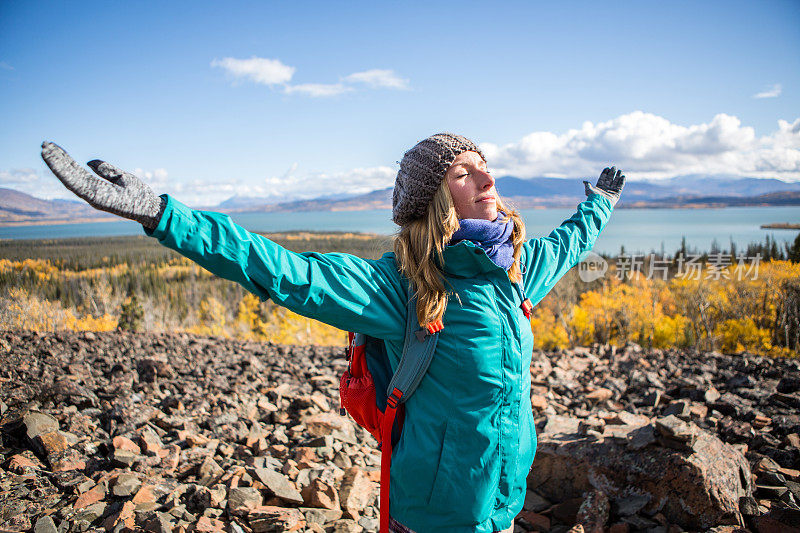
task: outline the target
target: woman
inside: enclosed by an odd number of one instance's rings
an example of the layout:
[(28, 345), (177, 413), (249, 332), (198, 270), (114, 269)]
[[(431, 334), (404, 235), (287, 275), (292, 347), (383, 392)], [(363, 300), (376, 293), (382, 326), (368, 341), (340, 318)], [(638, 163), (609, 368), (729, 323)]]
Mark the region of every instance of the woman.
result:
[(50, 168), (67, 187), (95, 207), (141, 222), (147, 234), (220, 276), (237, 282), (264, 300), (269, 298), (293, 311), (343, 329), (383, 339), (395, 367), (402, 351), (409, 280), (414, 282), (418, 292), (417, 315), (421, 327), (441, 319), (444, 323), (430, 368), (407, 405), (402, 435), (393, 452), (391, 472), (391, 530), (403, 532), (484, 532), (513, 531), (513, 520), (523, 506), (527, 477), (536, 449), (536, 436), (530, 401), (530, 367), (533, 343), (526, 300), (535, 305), (590, 248), (608, 220), (626, 179), (613, 168), (604, 170), (595, 187), (584, 181), (587, 197), (573, 216), (546, 237), (526, 240), (524, 224), (517, 213), (503, 205), (478, 145), (463, 137), (443, 132), (424, 139), (403, 155), (393, 194), (393, 220), (401, 227), (394, 240), (394, 251), (372, 261), (341, 253), (294, 253), (233, 223), (227, 215), (192, 210), (165, 194), (159, 197), (134, 176), (96, 159), (88, 164), (104, 180), (89, 174), (54, 143), (43, 143), (42, 156)]

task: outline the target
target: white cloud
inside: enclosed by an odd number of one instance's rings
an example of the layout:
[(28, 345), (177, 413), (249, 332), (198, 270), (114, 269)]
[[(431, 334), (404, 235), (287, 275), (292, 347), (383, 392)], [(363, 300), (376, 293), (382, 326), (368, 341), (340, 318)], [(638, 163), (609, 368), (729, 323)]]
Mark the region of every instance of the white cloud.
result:
[(800, 179), (800, 118), (791, 123), (782, 120), (778, 122), (778, 131), (758, 138), (752, 127), (743, 126), (737, 117), (719, 113), (708, 123), (686, 126), (674, 124), (665, 118), (653, 114), (636, 111), (605, 122), (595, 124), (587, 121), (579, 128), (560, 134), (544, 131), (534, 132), (513, 143), (503, 146), (485, 142), (481, 147), (496, 175), (508, 174), (524, 178), (539, 176), (566, 177), (595, 176), (605, 165), (614, 164), (623, 169), (630, 178), (661, 178), (687, 174), (723, 174), (758, 177), (775, 177), (783, 179)]
[(0, 185), (7, 186), (16, 186), (30, 184), (39, 181), (41, 177), (34, 169), (28, 168), (21, 168), (23, 169), (0, 170)]
[(220, 60), (216, 59), (211, 62), (211, 66), (222, 68), (236, 80), (248, 80), (271, 87), (282, 86), (284, 94), (301, 94), (312, 97), (330, 97), (354, 91), (353, 85), (361, 84), (371, 88), (385, 88), (408, 89), (408, 80), (400, 78), (394, 71), (386, 69), (375, 69), (354, 73), (345, 77), (338, 83), (305, 83), (292, 85), (290, 83), (297, 68), (283, 64), (280, 60), (253, 56), (248, 59), (240, 59), (227, 57)]
[(374, 69), (355, 73), (345, 76), (344, 81), (350, 83), (361, 83), (373, 88), (408, 89), (408, 80), (400, 77), (392, 70), (386, 69)]
[(138, 177), (153, 189), (158, 189), (169, 185), (168, 179), (168, 172), (162, 168), (158, 168), (151, 171), (139, 168), (135, 168), (131, 173)]
[(340, 194), (345, 193), (354, 195), (361, 194), (388, 187), (393, 185), (398, 170), (385, 166), (356, 168), (344, 172), (328, 173), (320, 172), (299, 176), (288, 173), (283, 176), (266, 178), (263, 183), (272, 195), (282, 191), (297, 198), (308, 199), (330, 194)]
[(236, 78), (244, 78), (267, 86), (286, 83), (290, 81), (295, 71), (295, 67), (287, 66), (277, 59), (262, 58), (254, 56), (249, 59), (239, 59), (228, 57), (218, 60), (216, 59), (211, 62), (211, 67), (219, 67), (224, 69), (230, 74)]
[(70, 191), (47, 169), (42, 165), (46, 170), (42, 172), (29, 168), (14, 169), (8, 170), (0, 170), (0, 187), (8, 188), (31, 195), (37, 198), (48, 199), (62, 199), (80, 201), (75, 194)]
[(758, 99), (771, 98), (775, 98), (779, 96), (782, 92), (782, 84), (774, 84), (769, 88), (752, 96), (754, 98)]
[(342, 84), (328, 84), (306, 83), (307, 84), (289, 85), (285, 85), (284, 92), (287, 94), (291, 94), (298, 93), (313, 97), (326, 97), (333, 96), (352, 91), (353, 89)]
[[(636, 111), (602, 122), (585, 122), (578, 128), (559, 133), (544, 131), (533, 132), (512, 143), (501, 145), (486, 142), (481, 145), (495, 176), (512, 175), (522, 178), (541, 176), (596, 178), (602, 168), (613, 164), (622, 169), (630, 179), (657, 179), (689, 174), (722, 175), (749, 177), (772, 177), (792, 181), (800, 180), (800, 117), (792, 121), (779, 120), (773, 133), (758, 136), (752, 127), (742, 125), (737, 117), (720, 113), (707, 122), (685, 126), (674, 124), (662, 116)], [(298, 172), (299, 165), (295, 162), (282, 174), (259, 179), (227, 178), (189, 181), (171, 178), (164, 168), (147, 170), (138, 168), (131, 170), (158, 193), (169, 193), (191, 206), (212, 206), (234, 195), (272, 198), (282, 201), (313, 198), (333, 194), (359, 194), (393, 186), (397, 170), (396, 166), (359, 167), (340, 172)], [(9, 186), (39, 197), (77, 199), (54, 176), (31, 169), (0, 170), (0, 186)], [(398, 147), (399, 154), (409, 147)]]

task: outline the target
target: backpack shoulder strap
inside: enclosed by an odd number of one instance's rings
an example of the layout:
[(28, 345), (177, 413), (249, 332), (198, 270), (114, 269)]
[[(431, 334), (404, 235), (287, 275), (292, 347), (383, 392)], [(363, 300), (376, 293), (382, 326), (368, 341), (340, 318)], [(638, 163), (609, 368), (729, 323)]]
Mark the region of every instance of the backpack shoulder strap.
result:
[(407, 309), (405, 340), (400, 361), (397, 368), (388, 385), (386, 408), (381, 427), (381, 472), (380, 495), (380, 533), (388, 533), (390, 498), (392, 443), (395, 416), (399, 408), (414, 392), (427, 371), (435, 349), (441, 324), (432, 330), (419, 328), (416, 312), (417, 300), (413, 285), (409, 282), (409, 298)]
[(405, 337), (401, 359), (395, 372), (387, 388), (387, 403), (403, 404), (414, 393), (420, 382), (429, 368), (438, 339), (439, 331), (432, 333), (420, 327), (417, 320), (416, 307), (417, 300), (414, 286), (409, 282), (410, 297), (407, 307), (407, 315)]

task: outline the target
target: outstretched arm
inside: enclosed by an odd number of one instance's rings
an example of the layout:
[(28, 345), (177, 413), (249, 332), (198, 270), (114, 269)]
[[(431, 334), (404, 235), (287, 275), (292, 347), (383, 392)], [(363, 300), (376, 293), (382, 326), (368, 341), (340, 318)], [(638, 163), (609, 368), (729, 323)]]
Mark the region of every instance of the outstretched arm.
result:
[(228, 215), (191, 209), (165, 194), (166, 206), (158, 226), (148, 233), (164, 245), (179, 252), (218, 276), (237, 282), (264, 300), (269, 299), (297, 313), (345, 330), (358, 331), (378, 338), (401, 340), (405, 330), (406, 291), (396, 268), (393, 254), (385, 254), (380, 260), (367, 260), (345, 253), (292, 252), (262, 236), (248, 231), (233, 222)]
[(156, 238), (164, 245), (179, 252), (218, 276), (237, 282), (264, 300), (269, 298), (295, 312), (345, 330), (359, 331), (378, 338), (402, 340), (405, 329), (406, 289), (396, 269), (393, 254), (387, 254), (378, 260), (365, 260), (349, 254), (337, 253), (294, 253), (259, 235), (250, 232), (235, 223), (225, 214), (193, 210), (166, 195), (158, 196), (137, 177), (98, 160), (88, 163), (98, 176), (91, 175), (56, 144), (44, 142), (42, 152), (43, 159), (66, 187), (95, 207), (142, 223), (147, 234)]
[(523, 277), (525, 294), (535, 306), (550, 291), (566, 272), (582, 260), (586, 253), (591, 250), (598, 236), (610, 218), (611, 213), (621, 194), (626, 177), (612, 166), (603, 170), (596, 186), (584, 181), (587, 199), (579, 204), (576, 213), (545, 237), (530, 239), (523, 247), (522, 266), (525, 273)]

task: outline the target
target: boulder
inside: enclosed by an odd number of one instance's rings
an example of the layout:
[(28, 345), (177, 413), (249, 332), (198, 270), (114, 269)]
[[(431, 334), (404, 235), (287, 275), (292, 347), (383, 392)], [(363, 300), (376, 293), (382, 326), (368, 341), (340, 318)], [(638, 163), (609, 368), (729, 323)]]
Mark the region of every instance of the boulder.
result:
[[(596, 490), (606, 495), (616, 507), (629, 507), (632, 493), (648, 501), (641, 507), (649, 514), (660, 512), (671, 522), (686, 528), (698, 529), (723, 524), (744, 525), (739, 509), (739, 499), (752, 494), (750, 466), (740, 452), (707, 432), (695, 427), (690, 431), (690, 438), (695, 439), (691, 450), (652, 446), (632, 449), (618, 439), (591, 440), (568, 433), (543, 433), (539, 435), (536, 459), (528, 478), (528, 487), (551, 501), (561, 501), (582, 496), (584, 492)], [(670, 419), (667, 425), (683, 438), (687, 438), (686, 427), (669, 425)], [(562, 421), (560, 427), (570, 427)]]

